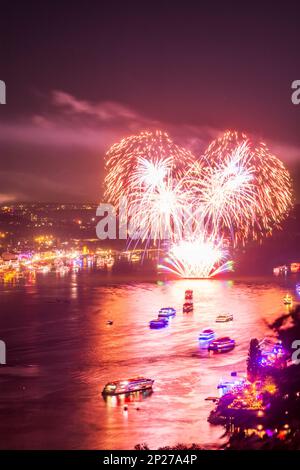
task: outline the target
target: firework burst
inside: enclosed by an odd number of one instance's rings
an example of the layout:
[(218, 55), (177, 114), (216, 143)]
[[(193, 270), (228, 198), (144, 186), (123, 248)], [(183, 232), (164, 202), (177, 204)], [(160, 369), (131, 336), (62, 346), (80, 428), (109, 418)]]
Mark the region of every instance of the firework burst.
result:
[(188, 151), (177, 145), (169, 138), (168, 134), (160, 131), (153, 132), (141, 132), (140, 134), (128, 137), (124, 139), (110, 148), (106, 156), (106, 161), (105, 196), (108, 201), (117, 204), (121, 197), (125, 197), (129, 200), (132, 193), (153, 187), (154, 187), (163, 180), (167, 173), (171, 174), (172, 178), (179, 180), (184, 176), (186, 165), (192, 164), (196, 158)]
[(224, 245), (236, 247), (250, 239), (256, 239), (271, 233), (274, 228), (279, 226), (292, 206), (292, 188), (290, 176), (282, 162), (270, 152), (264, 143), (255, 143), (245, 135), (234, 132), (227, 132), (220, 138), (212, 142), (202, 157), (197, 160), (190, 152), (174, 144), (167, 134), (160, 131), (146, 132), (124, 139), (109, 150), (106, 163), (107, 173), (105, 180), (107, 200), (116, 204), (121, 197), (126, 197), (129, 206), (131, 239), (149, 243), (150, 239), (155, 244), (162, 239), (169, 239), (171, 247), (166, 264), (160, 268), (183, 277), (210, 277), (231, 268), (232, 264), (227, 262), (228, 248), (224, 250)]
[(249, 139), (246, 135), (235, 132), (226, 132), (222, 137), (212, 142), (201, 160), (201, 164), (197, 167), (198, 173), (192, 182), (200, 205), (201, 216), (205, 219), (206, 225), (224, 237), (230, 237), (236, 246), (239, 242), (245, 243), (250, 238), (257, 239), (271, 233), (272, 229), (279, 226), (292, 206), (292, 188), (290, 176), (282, 162), (270, 152), (265, 144), (260, 142), (256, 143)]
[(228, 255), (227, 251), (222, 247), (222, 240), (217, 241), (212, 239), (213, 238), (207, 239), (203, 236), (195, 241), (183, 241), (173, 245), (170, 251), (169, 256), (165, 259), (165, 263), (158, 266), (161, 270), (172, 273), (184, 278), (209, 278), (226, 271), (232, 270), (232, 261), (225, 261)]
[(155, 244), (161, 240), (170, 240), (174, 241), (182, 239), (183, 223), (183, 215), (187, 214), (190, 197), (189, 191), (182, 191), (182, 183), (174, 180), (168, 172), (166, 178), (154, 186), (152, 184), (147, 188), (143, 188), (143, 191), (137, 190), (131, 194), (131, 201), (129, 214), (130, 216), (130, 237), (137, 240), (139, 239), (143, 242), (148, 239), (153, 241)]

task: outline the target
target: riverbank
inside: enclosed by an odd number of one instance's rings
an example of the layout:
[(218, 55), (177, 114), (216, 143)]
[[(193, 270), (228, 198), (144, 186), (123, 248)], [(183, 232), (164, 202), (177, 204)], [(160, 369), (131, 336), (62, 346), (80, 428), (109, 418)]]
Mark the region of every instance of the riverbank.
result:
[[(274, 449), (300, 450), (300, 366), (293, 360), (284, 368), (263, 368), (259, 367), (257, 381), (248, 385), (252, 389), (245, 392), (253, 400), (251, 409), (244, 401), (244, 408), (235, 406), (238, 399), (236, 392), (226, 395), (221, 399), (216, 408), (210, 415), (209, 420), (212, 424), (224, 424), (229, 435), (228, 449)], [(297, 306), (288, 313), (281, 316), (270, 326), (276, 332), (281, 343), (290, 358), (294, 358), (293, 354), (295, 354), (294, 341), (300, 338), (300, 306)]]

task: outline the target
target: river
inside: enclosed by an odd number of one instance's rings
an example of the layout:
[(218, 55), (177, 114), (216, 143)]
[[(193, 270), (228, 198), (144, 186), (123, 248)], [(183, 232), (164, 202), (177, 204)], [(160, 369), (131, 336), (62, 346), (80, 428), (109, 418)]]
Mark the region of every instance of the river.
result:
[[(0, 366), (0, 428), (2, 449), (132, 449), (136, 444), (146, 442), (152, 450), (160, 446), (195, 442), (204, 446), (217, 447), (223, 442), (223, 428), (210, 425), (206, 420), (214, 405), (204, 398), (218, 395), (216, 387), (221, 377), (226, 377), (233, 371), (244, 371), (249, 342), (252, 337), (262, 338), (272, 333), (267, 325), (285, 310), (282, 299), (286, 292), (294, 293), (294, 280), (267, 278), (231, 280), (175, 280), (167, 282), (146, 280), (135, 281), (97, 272), (78, 272), (59, 277), (54, 274), (38, 275), (35, 282), (16, 285), (1, 285), (0, 338), (5, 341), (7, 350), (7, 366)], [(103, 399), (101, 391), (107, 381), (141, 375), (155, 379), (153, 394), (146, 396), (138, 394), (127, 399), (117, 398)], [(216, 355), (199, 349), (198, 334), (204, 327), (212, 327), (219, 336), (228, 335), (236, 340), (237, 347), (229, 353)], [(174, 306), (178, 313), (164, 330), (149, 330), (148, 323), (162, 306)], [(182, 308), (185, 289), (194, 289), (194, 314), (182, 314)], [(215, 323), (216, 315), (230, 311), (234, 316), (234, 321), (223, 324)], [(113, 320), (113, 325), (108, 325), (107, 320)]]

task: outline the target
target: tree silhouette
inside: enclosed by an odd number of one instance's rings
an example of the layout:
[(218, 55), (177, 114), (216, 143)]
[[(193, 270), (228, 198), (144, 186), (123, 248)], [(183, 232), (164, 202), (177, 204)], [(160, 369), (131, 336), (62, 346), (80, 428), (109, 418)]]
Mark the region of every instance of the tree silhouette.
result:
[(256, 380), (260, 368), (261, 358), (261, 351), (258, 340), (255, 338), (250, 340), (250, 344), (247, 362), (247, 371), (248, 379), (252, 382)]

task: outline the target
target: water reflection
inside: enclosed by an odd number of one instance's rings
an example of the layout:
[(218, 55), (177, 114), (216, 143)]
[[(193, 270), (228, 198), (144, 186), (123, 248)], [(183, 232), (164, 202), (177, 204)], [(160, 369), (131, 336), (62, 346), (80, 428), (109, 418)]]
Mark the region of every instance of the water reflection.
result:
[(130, 403), (136, 403), (141, 402), (145, 399), (151, 396), (153, 392), (152, 390), (145, 390), (143, 391), (139, 391), (132, 393), (121, 394), (113, 396), (103, 396), (103, 400), (105, 401), (107, 406), (113, 408), (117, 406), (124, 405)]
[[(207, 417), (214, 404), (204, 399), (218, 394), (217, 387), (221, 377), (228, 376), (231, 371), (244, 371), (249, 341), (253, 337), (262, 338), (271, 331), (267, 325), (286, 310), (282, 299), (287, 292), (295, 296), (295, 283), (288, 285), (288, 280), (254, 279), (245, 281), (187, 280), (164, 282), (147, 282), (121, 281), (110, 275), (81, 273), (77, 276), (38, 275), (35, 284), (9, 288), (2, 285), (0, 322), (1, 336), (8, 346), (9, 374), (1, 369), (0, 431), (2, 448), (80, 448), (121, 449), (133, 448), (136, 443), (147, 442), (151, 448), (181, 442), (219, 446), (224, 429), (208, 425)], [(153, 394), (141, 393), (103, 399), (101, 392), (107, 382), (140, 375), (154, 379)], [(199, 347), (199, 332), (207, 328), (213, 329), (217, 337), (229, 336), (237, 341), (235, 349), (225, 354), (213, 354)], [(159, 309), (165, 306), (174, 306), (178, 314), (171, 319), (167, 328), (156, 330), (149, 329), (149, 321), (157, 316)], [(182, 308), (186, 289), (194, 290), (194, 313), (182, 314)], [(223, 313), (233, 313), (234, 321), (226, 323), (215, 323), (216, 316)], [(21, 372), (28, 365), (35, 366), (36, 374), (29, 376)]]

